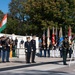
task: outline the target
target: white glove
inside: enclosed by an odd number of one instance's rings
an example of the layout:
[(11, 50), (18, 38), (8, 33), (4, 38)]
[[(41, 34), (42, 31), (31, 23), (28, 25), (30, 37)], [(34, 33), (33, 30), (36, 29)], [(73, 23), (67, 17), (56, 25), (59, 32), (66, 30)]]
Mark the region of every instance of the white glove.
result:
[(32, 50), (33, 52), (33, 49)]
[(10, 46), (10, 45), (11, 44), (7, 45)]
[(27, 53), (27, 50), (26, 51)]

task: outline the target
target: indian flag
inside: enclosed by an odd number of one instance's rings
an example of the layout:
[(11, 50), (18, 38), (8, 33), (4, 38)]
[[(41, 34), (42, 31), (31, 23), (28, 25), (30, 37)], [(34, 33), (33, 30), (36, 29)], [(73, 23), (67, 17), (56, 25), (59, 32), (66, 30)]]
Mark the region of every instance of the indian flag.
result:
[(7, 18), (7, 14), (5, 14), (1, 22), (0, 23), (0, 32), (4, 30), (6, 28)]

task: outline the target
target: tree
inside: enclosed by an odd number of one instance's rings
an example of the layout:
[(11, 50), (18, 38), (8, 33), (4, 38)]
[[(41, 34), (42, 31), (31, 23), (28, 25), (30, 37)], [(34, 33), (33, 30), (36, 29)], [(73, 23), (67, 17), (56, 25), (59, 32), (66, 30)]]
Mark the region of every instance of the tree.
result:
[(74, 6), (75, 1), (73, 0), (68, 0), (70, 1), (66, 0), (27, 0), (27, 2), (23, 4), (25, 8), (26, 14), (30, 16), (29, 20), (30, 24), (29, 22), (30, 25), (35, 24), (33, 25), (37, 27), (36, 31), (37, 29), (38, 32), (37, 33), (42, 31), (43, 30), (47, 29), (48, 25), (51, 29), (53, 26), (57, 27), (55, 26), (60, 27), (62, 26), (63, 28), (64, 30), (64, 28), (70, 26), (68, 25), (74, 24), (74, 20), (73, 22), (74, 18), (72, 17), (73, 13), (73, 12), (70, 11), (74, 9), (75, 9), (75, 4)]
[(0, 20), (1, 22), (4, 14), (0, 9)]
[[(67, 33), (68, 26), (71, 25), (72, 27), (73, 32), (75, 32), (74, 23), (75, 25), (75, 0), (11, 0), (11, 3), (9, 5), (9, 15), (8, 20), (9, 18), (8, 23), (7, 32), (11, 33), (14, 32), (16, 34), (24, 35), (26, 34), (30, 34), (28, 35), (33, 34), (42, 35), (43, 30), (46, 30), (48, 26), (49, 27), (52, 29), (53, 25), (55, 28), (57, 25), (58, 29), (59, 27), (63, 27), (64, 34), (65, 32)], [(14, 30), (13, 28), (14, 26)], [(11, 26), (12, 24), (12, 27)], [(12, 32), (11, 30), (12, 29)]]
[[(25, 11), (23, 10), (24, 9), (22, 3), (25, 3), (26, 2), (26, 0), (11, 0), (10, 4), (9, 4), (9, 17), (8, 18), (10, 19), (8, 20), (8, 27), (7, 27), (7, 32), (10, 33), (12, 32), (16, 34), (24, 35), (25, 33), (24, 31), (26, 31), (26, 29), (25, 29), (25, 23), (26, 23), (26, 14)], [(11, 29), (14, 31), (11, 31)], [(11, 25), (13, 26), (11, 27)], [(14, 27), (13, 27), (14, 26)], [(10, 27), (10, 28), (9, 27)], [(12, 28), (13, 28), (13, 29)], [(25, 30), (24, 30), (25, 29)], [(10, 31), (10, 32), (9, 32)]]

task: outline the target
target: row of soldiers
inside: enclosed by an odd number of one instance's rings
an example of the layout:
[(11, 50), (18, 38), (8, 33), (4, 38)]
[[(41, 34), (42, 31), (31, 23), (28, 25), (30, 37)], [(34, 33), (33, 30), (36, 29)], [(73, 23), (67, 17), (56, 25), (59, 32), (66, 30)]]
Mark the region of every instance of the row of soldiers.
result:
[[(44, 51), (44, 57), (46, 57), (48, 53), (48, 57), (50, 57), (50, 51), (52, 50), (56, 51), (55, 50), (59, 49), (60, 53), (60, 57), (62, 57), (63, 53), (62, 51), (62, 47), (58, 45), (60, 44), (58, 42), (54, 44), (52, 44), (52, 42), (49, 37), (49, 41), (48, 38), (47, 37), (43, 38), (44, 37), (40, 38), (39, 39), (39, 43), (40, 53), (40, 57), (42, 57), (42, 51)], [(68, 53), (69, 53), (69, 58), (71, 58), (71, 50), (72, 52), (71, 47)], [(71, 44), (68, 45), (71, 46)], [(46, 41), (48, 40), (48, 42)], [(68, 38), (68, 37), (67, 36), (67, 38)], [(44, 41), (44, 42), (43, 43), (43, 41)], [(62, 43), (62, 42), (61, 41), (61, 43)]]
[[(2, 58), (2, 62), (5, 62), (5, 58), (7, 63), (8, 62), (9, 62), (10, 46), (11, 44), (13, 47), (13, 51), (17, 45), (18, 39), (17, 41), (17, 37), (15, 41), (14, 42), (11, 38), (10, 40), (9, 37), (3, 36), (0, 38), (0, 57)], [(29, 36), (28, 38), (27, 36), (27, 40), (24, 44), (26, 55), (26, 63), (30, 63), (30, 59), (31, 57), (31, 62), (34, 63), (35, 61), (34, 62), (35, 58), (36, 50), (36, 44), (35, 37), (34, 35), (31, 41)], [(40, 40), (39, 38), (40, 44), (39, 42), (40, 46), (40, 54), (41, 56), (41, 51), (44, 50), (44, 53), (46, 57), (46, 52), (47, 50), (49, 55), (47, 56), (50, 56), (50, 51), (52, 47), (51, 40), (48, 47), (47, 44), (44, 42), (48, 42), (44, 39), (46, 38), (43, 38), (41, 39), (45, 41), (40, 41)], [(69, 49), (69, 44), (67, 36), (63, 42), (62, 46), (63, 56), (63, 60), (64, 66), (66, 64), (66, 60), (68, 51)], [(55, 48), (57, 46), (54, 46), (54, 50)]]
[[(16, 38), (15, 40), (8, 38), (10, 37), (3, 36), (1, 37), (0, 38), (0, 58), (2, 62), (9, 62), (10, 53), (10, 49), (12, 45), (12, 49), (14, 52), (17, 47), (18, 39)], [(25, 50), (26, 57), (25, 55), (26, 59), (26, 63), (30, 63), (30, 56), (31, 58), (31, 62), (34, 63), (35, 63), (34, 59), (35, 60), (36, 46), (35, 36), (34, 35), (31, 41), (29, 36), (28, 38), (27, 36), (27, 40), (24, 44)]]
[(46, 57), (46, 52), (48, 52), (48, 57), (50, 57), (50, 50), (56, 50), (57, 47), (60, 51), (60, 55), (63, 59), (63, 64), (66, 65), (67, 65), (66, 61), (67, 55), (69, 52), (69, 56), (71, 59), (71, 55), (73, 52), (71, 45), (68, 40), (68, 39), (67, 35), (62, 42), (61, 47), (58, 48), (58, 44), (53, 45), (50, 39), (48, 44), (47, 42), (47, 38), (40, 38), (39, 40), (40, 52), (40, 56), (42, 56), (42, 51), (44, 51), (44, 57)]
[(33, 36), (31, 41), (29, 36), (28, 38), (27, 36), (27, 40), (24, 44), (26, 56), (26, 63), (30, 63), (30, 59), (31, 57), (31, 62), (34, 63), (35, 63), (35, 59), (36, 49), (36, 43), (35, 36)]

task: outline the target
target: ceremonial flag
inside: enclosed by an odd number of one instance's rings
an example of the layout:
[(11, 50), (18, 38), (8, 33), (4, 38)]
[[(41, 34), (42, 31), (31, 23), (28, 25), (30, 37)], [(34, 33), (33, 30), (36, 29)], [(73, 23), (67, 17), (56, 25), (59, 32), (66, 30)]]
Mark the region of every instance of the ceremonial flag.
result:
[(48, 26), (47, 33), (47, 47), (49, 47), (50, 43), (50, 30)]
[(63, 41), (62, 29), (62, 27), (60, 27), (59, 36), (59, 46), (61, 46)]
[(55, 45), (55, 37), (54, 30), (54, 26), (53, 28), (52, 39), (52, 44)]
[(72, 40), (71, 31), (71, 26), (69, 26), (68, 35), (70, 45), (71, 43), (71, 38)]
[(43, 31), (43, 46), (45, 46), (45, 37), (46, 39), (45, 35), (45, 31)]
[(0, 32), (4, 30), (6, 28), (7, 18), (7, 14), (5, 14), (1, 22), (0, 23)]
[(57, 26), (56, 29), (56, 46), (58, 43), (58, 35)]

